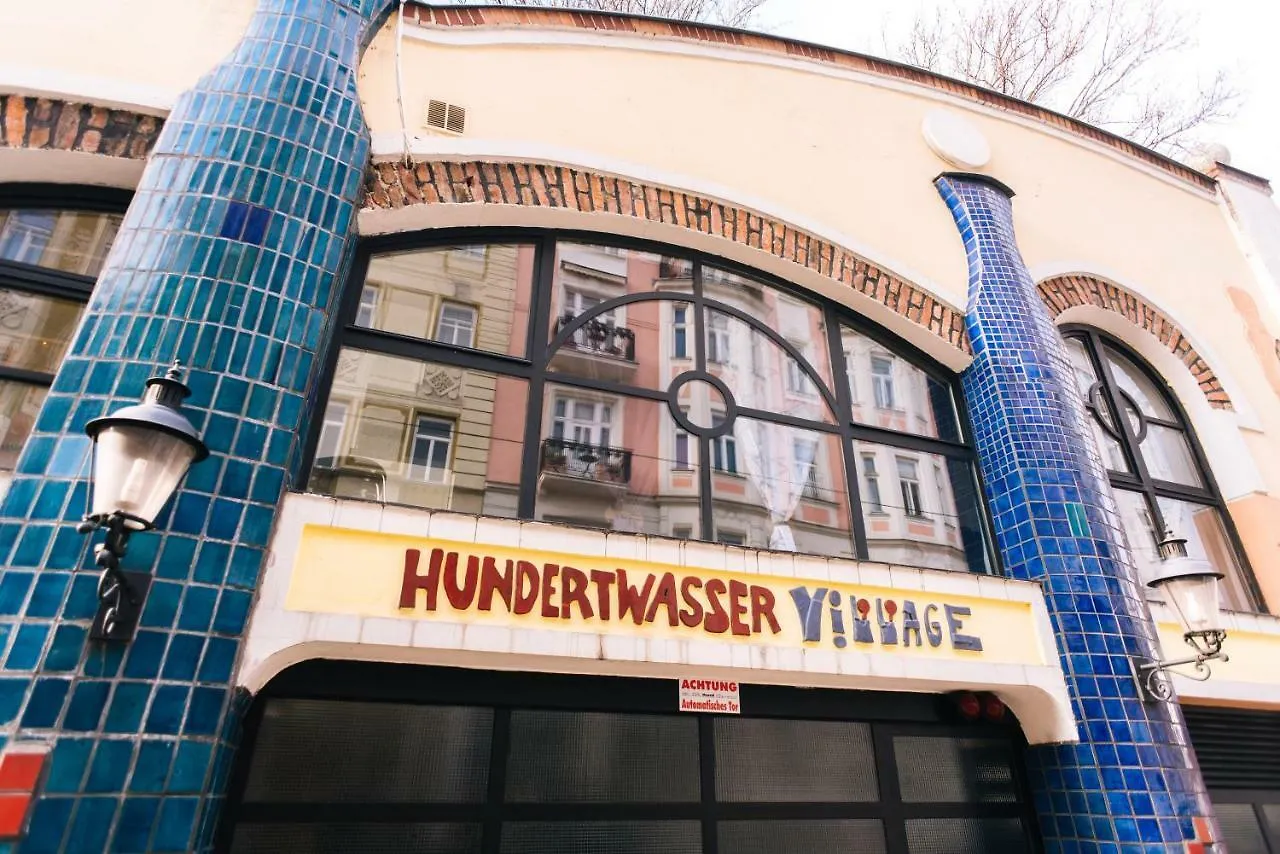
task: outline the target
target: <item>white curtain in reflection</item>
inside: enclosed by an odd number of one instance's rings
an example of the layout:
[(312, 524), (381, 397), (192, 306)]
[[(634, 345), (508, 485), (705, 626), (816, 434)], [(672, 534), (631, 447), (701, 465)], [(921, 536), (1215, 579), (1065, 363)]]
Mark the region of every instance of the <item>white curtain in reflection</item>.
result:
[[(770, 517), (769, 549), (795, 552), (796, 544), (790, 524), (813, 473), (817, 452), (818, 442), (795, 440), (812, 437), (810, 432), (783, 425), (738, 417), (734, 425), (740, 466)], [(763, 335), (742, 323), (730, 323), (732, 337), (730, 351), (718, 366), (718, 374), (731, 390), (739, 407), (784, 413), (809, 420), (822, 420), (824, 413), (820, 402), (801, 402), (785, 395), (786, 353)]]

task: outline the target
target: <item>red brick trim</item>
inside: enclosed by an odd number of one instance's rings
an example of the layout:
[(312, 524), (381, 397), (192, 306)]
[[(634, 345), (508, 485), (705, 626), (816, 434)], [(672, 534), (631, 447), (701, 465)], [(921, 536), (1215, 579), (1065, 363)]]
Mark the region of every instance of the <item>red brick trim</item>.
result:
[(1137, 296), (1117, 285), (1088, 276), (1068, 275), (1051, 278), (1040, 283), (1038, 287), (1041, 297), (1055, 317), (1075, 306), (1091, 305), (1119, 314), (1154, 336), (1189, 369), (1211, 406), (1216, 409), (1233, 410), (1230, 399), (1213, 370), (1195, 349), (1177, 325), (1167, 316)]
[(1216, 186), (1215, 179), (1122, 137), (1073, 118), (1003, 94), (908, 65), (851, 52), (773, 36), (726, 28), (621, 14), (507, 6), (459, 7), (435, 7), (423, 4), (410, 4), (405, 10), (405, 19), (427, 27), (509, 27), (582, 29), (708, 42), (809, 59), (851, 70), (918, 84), (1007, 112), (1019, 114), (1104, 145), (1211, 192)]
[[(590, 213), (606, 213), (664, 223), (747, 245), (806, 268), (866, 295), (965, 352), (970, 352), (962, 314), (934, 299), (930, 294), (845, 249), (803, 231), (750, 210), (673, 189), (643, 185), (604, 174), (554, 165), (476, 162), (457, 163), (421, 163), (412, 168), (396, 162), (374, 163), (367, 172), (364, 208), (395, 209), (417, 204), (484, 203), (567, 209)], [(457, 14), (472, 14), (478, 10), (462, 9)]]
[(154, 116), (78, 103), (11, 94), (0, 94), (0, 148), (18, 148), (71, 151), (142, 160), (151, 153), (164, 120)]

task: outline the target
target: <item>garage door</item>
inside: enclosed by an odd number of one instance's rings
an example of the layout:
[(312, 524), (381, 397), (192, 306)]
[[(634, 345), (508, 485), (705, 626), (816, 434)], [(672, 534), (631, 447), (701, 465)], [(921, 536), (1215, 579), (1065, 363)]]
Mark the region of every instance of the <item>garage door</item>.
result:
[(766, 854), (821, 851), (956, 854), (1036, 851), (1021, 780), (1017, 731), (1010, 727), (965, 726), (941, 722), (936, 697), (787, 690), (743, 686), (743, 716), (677, 714), (675, 681), (572, 678), (362, 665), (317, 664), (287, 674), (258, 700), (228, 811), (222, 849), (237, 852), (437, 852), (441, 854)]

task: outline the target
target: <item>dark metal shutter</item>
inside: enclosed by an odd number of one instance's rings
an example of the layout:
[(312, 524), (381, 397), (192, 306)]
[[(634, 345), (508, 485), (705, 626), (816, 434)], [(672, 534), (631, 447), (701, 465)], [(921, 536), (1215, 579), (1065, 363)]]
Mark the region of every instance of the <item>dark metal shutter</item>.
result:
[(1211, 790), (1234, 789), (1261, 790), (1280, 790), (1280, 712), (1211, 708), (1183, 706), (1191, 738), (1207, 787)]

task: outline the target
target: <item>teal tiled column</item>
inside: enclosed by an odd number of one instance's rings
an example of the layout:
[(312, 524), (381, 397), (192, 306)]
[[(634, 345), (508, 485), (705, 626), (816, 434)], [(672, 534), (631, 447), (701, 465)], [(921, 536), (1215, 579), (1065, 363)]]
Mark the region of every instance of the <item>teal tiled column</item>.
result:
[[(369, 146), (356, 91), (356, 68), (361, 51), (394, 0), (262, 0), (241, 43), (180, 100), (169, 117), (68, 355), (59, 370), (0, 512), (0, 735), (6, 743), (38, 741), (52, 746), (25, 838), (9, 847), (22, 852), (183, 852), (208, 848), (237, 734), (241, 703), (230, 684), (278, 502), (296, 454), (350, 239)], [(87, 420), (138, 400), (146, 379), (176, 358), (190, 366), (188, 412), (213, 454), (193, 468), (153, 532), (133, 537), (123, 568), (155, 574), (135, 641), (123, 646), (88, 642), (97, 580), (86, 538), (75, 531), (87, 499)]]

